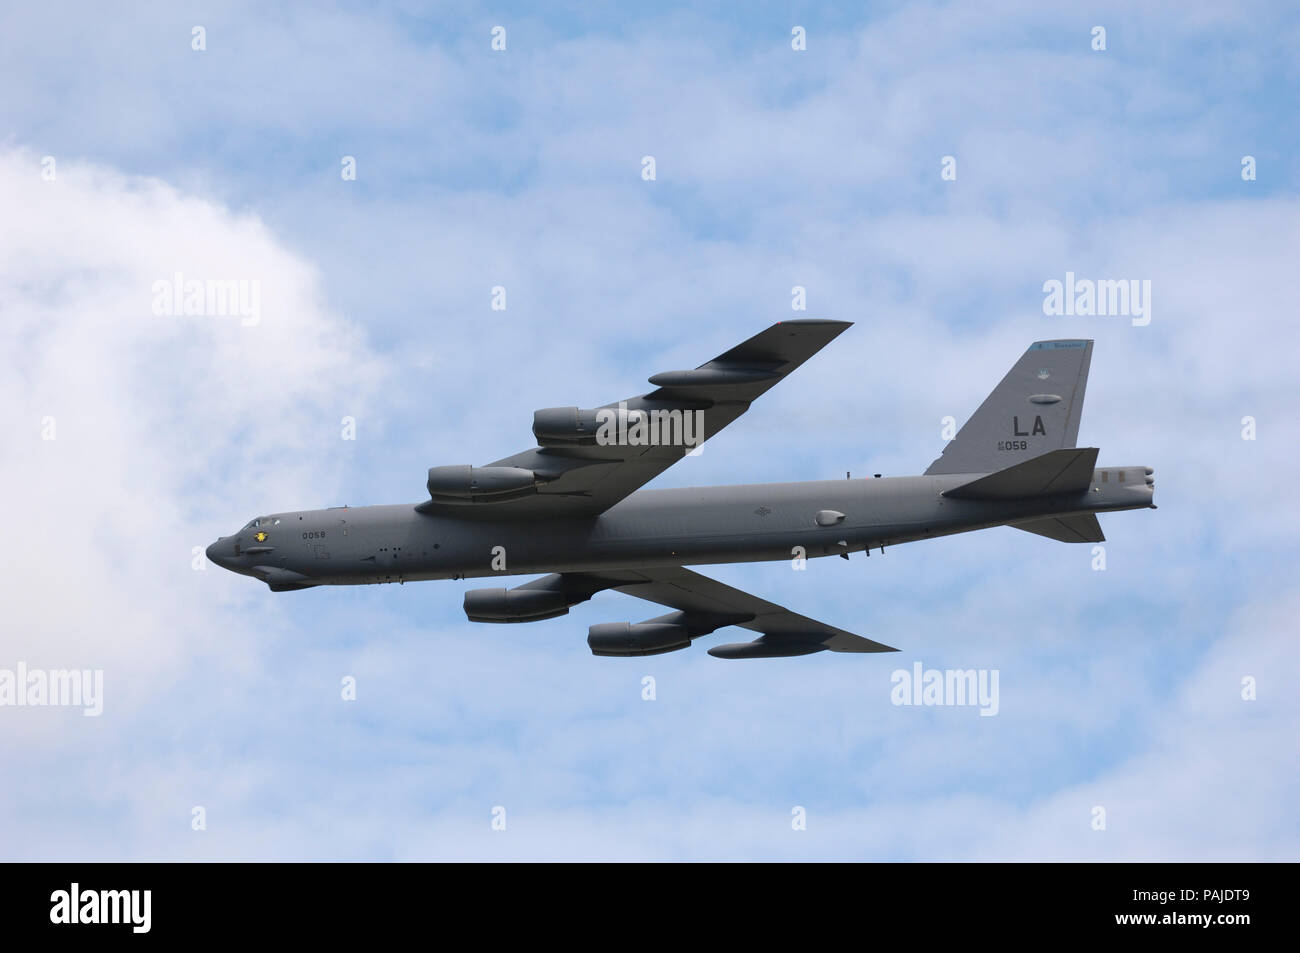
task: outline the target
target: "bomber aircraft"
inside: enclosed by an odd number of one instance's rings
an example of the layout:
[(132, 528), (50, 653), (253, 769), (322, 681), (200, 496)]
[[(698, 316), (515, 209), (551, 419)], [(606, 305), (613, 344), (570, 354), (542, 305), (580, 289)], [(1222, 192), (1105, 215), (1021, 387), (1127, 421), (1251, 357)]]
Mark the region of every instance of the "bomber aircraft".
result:
[(1149, 466), (1096, 467), (1098, 449), (1075, 447), (1093, 345), (1091, 340), (1052, 340), (1033, 343), (921, 476), (645, 490), (639, 489), (746, 411), (753, 402), (848, 328), (850, 322), (794, 319), (777, 323), (697, 368), (655, 374), (649, 393), (595, 409), (565, 407), (536, 410), (532, 427), (538, 446), (483, 466), (436, 466), (427, 471), (428, 498), (416, 503), (282, 512), (257, 518), (206, 548), (213, 563), (265, 582), (274, 593), (325, 586), (549, 573), (515, 588), (477, 588), (464, 593), (464, 610), (471, 621), (504, 623), (552, 619), (603, 590), (617, 590), (672, 610), (642, 622), (591, 625), (588, 646), (598, 656), (643, 656), (679, 650), (722, 627), (739, 626), (759, 637), (709, 648), (709, 655), (730, 659), (798, 656), (825, 650), (855, 653), (896, 651), (886, 645), (804, 616), (695, 572), (685, 566), (833, 556), (1004, 525), (1066, 543), (1102, 542), (1097, 513), (1155, 507), (1153, 471)]

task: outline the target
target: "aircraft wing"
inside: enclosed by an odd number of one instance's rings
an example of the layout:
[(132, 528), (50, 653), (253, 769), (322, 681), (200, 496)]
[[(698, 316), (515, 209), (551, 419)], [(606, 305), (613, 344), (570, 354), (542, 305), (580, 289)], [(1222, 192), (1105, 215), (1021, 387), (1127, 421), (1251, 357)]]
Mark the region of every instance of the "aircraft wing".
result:
[[(657, 388), (640, 396), (585, 411), (575, 407), (540, 410), (534, 416), (534, 433), (541, 445), (481, 467), (436, 467), (429, 472), (430, 499), (418, 506), (419, 511), (479, 519), (542, 519), (598, 515), (638, 489), (743, 414), (752, 402), (813, 356), (852, 324), (840, 321), (805, 319), (779, 322), (693, 370), (662, 372), (649, 379)], [(595, 423), (599, 413), (606, 423), (603, 438)], [(637, 432), (637, 416), (650, 425)]]
[(723, 658), (750, 658), (801, 655), (824, 650), (852, 653), (873, 653), (898, 651), (891, 647), (812, 619), (682, 567), (563, 574), (565, 583), (584, 588), (612, 589), (678, 610), (673, 614), (646, 621), (682, 624), (692, 631), (692, 637), (706, 634), (726, 625), (736, 625), (761, 634), (755, 641), (713, 646), (708, 654)]

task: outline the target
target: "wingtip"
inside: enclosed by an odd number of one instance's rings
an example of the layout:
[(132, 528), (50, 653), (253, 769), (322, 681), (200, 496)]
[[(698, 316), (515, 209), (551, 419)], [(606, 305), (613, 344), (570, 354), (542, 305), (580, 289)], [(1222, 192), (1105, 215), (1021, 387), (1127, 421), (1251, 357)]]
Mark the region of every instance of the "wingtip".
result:
[(845, 328), (852, 326), (854, 322), (831, 319), (801, 318), (799, 319), (789, 319), (776, 322), (776, 326), (802, 325), (803, 326), (834, 326)]

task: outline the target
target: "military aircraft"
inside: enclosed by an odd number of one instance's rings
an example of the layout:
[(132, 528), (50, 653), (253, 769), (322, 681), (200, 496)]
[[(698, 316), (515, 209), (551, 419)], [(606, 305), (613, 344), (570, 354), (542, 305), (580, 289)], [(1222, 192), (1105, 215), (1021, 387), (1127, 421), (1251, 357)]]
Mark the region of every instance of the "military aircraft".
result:
[(464, 596), (464, 610), (471, 621), (504, 623), (552, 619), (603, 590), (617, 590), (673, 610), (642, 622), (592, 625), (587, 640), (593, 654), (603, 656), (643, 656), (679, 650), (722, 627), (737, 626), (759, 634), (754, 640), (711, 647), (708, 654), (729, 659), (797, 656), (822, 651), (870, 653), (896, 649), (783, 608), (685, 568), (690, 565), (801, 559), (851, 553), (1003, 525), (1067, 543), (1101, 542), (1097, 513), (1153, 507), (1153, 469), (1143, 466), (1096, 467), (1097, 449), (1075, 447), (1093, 344), (1091, 340), (1046, 340), (1033, 343), (921, 476), (649, 490), (639, 489), (747, 410), (751, 403), (845, 331), (851, 323), (827, 320), (781, 321), (697, 368), (656, 374), (646, 394), (595, 409), (549, 408), (534, 412), (533, 430), (538, 446), (483, 466), (436, 466), (427, 471), (428, 498), (417, 503), (285, 512), (257, 518), (208, 547), (207, 556), (219, 566), (260, 579), (275, 593), (321, 586), (550, 573), (514, 588), (473, 589)]

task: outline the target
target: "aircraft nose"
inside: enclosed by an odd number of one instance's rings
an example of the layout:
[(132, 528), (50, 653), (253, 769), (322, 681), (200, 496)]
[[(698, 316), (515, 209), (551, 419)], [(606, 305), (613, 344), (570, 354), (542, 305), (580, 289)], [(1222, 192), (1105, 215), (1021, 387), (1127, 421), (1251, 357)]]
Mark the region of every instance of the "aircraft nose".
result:
[(233, 557), (233, 544), (227, 541), (227, 537), (219, 537), (218, 540), (209, 545), (206, 550), (206, 554), (210, 561), (224, 568)]

